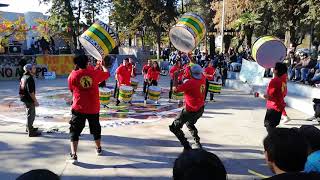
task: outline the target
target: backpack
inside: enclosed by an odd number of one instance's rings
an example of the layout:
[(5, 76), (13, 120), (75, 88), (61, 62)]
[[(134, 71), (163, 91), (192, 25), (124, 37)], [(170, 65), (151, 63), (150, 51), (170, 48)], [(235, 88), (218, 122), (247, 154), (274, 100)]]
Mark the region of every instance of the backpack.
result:
[(315, 118), (320, 118), (320, 99), (314, 98), (313, 100), (314, 104)]

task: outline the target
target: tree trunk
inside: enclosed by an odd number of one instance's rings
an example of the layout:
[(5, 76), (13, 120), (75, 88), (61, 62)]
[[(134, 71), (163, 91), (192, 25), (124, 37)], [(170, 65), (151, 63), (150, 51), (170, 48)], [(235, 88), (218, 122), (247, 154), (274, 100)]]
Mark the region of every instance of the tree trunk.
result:
[[(82, 4), (82, 0), (79, 0), (78, 7), (77, 22), (77, 26), (76, 24), (77, 28), (77, 36), (81, 35), (80, 34), (80, 20), (81, 16)], [(81, 44), (78, 38), (79, 49), (83, 49), (82, 48)]]
[(216, 54), (215, 49), (215, 36), (214, 35), (210, 35), (209, 38), (209, 47), (210, 45), (209, 53), (211, 57)]
[(251, 26), (247, 26), (245, 29), (246, 38), (247, 42), (247, 44), (246, 44), (248, 48), (251, 48), (252, 46), (252, 38), (254, 30), (255, 29)]
[(75, 29), (75, 25), (74, 27), (73, 22), (75, 22), (75, 18), (73, 12), (73, 10), (71, 4), (69, 0), (65, 0), (64, 2), (66, 6), (68, 13), (68, 28), (71, 28), (71, 33), (73, 41), (74, 48), (77, 48), (77, 37)]
[(129, 40), (128, 38), (129, 43), (129, 47), (133, 46), (132, 45), (132, 39), (130, 34), (129, 36)]
[(160, 56), (161, 52), (160, 54), (161, 50), (161, 31), (160, 27), (158, 27), (157, 32), (157, 53), (158, 51), (157, 56), (158, 61), (160, 58)]

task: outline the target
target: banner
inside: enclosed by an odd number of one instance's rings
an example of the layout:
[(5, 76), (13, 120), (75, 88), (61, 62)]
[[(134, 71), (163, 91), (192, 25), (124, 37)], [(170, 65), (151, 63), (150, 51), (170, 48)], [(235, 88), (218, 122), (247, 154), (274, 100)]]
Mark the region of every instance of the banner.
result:
[[(19, 79), (22, 74), (24, 73), (23, 68), (22, 70), (20, 66), (1, 66), (0, 64), (0, 80), (10, 80)], [(44, 73), (48, 71), (47, 66), (43, 65), (36, 65), (36, 77), (38, 78), (42, 78), (44, 77)]]
[(265, 71), (265, 69), (256, 62), (245, 60), (247, 59), (243, 59), (242, 64), (241, 70), (240, 73), (240, 80), (249, 84), (251, 84), (258, 85), (263, 83), (263, 79)]
[(57, 73), (55, 74), (58, 75), (69, 75), (74, 68), (74, 64), (73, 61), (74, 55), (44, 55), (40, 56), (37, 56), (36, 60), (37, 64), (41, 65), (45, 65), (48, 67), (48, 71)]

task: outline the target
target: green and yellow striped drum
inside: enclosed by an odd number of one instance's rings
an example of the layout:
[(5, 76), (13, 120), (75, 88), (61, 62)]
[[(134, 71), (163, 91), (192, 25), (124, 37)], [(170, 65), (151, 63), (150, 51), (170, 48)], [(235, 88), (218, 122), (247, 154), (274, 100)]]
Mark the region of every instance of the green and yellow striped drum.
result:
[(277, 62), (281, 62), (285, 59), (287, 51), (286, 47), (283, 42), (279, 39), (275, 37), (271, 36), (266, 36), (259, 38), (254, 44), (252, 48), (252, 55), (254, 60), (261, 66), (265, 68), (273, 68)]
[(185, 13), (178, 21), (176, 25), (172, 27), (169, 33), (170, 40), (174, 47), (180, 51), (188, 53), (195, 49), (205, 36), (207, 31), (205, 22), (202, 17), (194, 13)]
[(120, 86), (119, 91), (119, 100), (122, 102), (128, 103), (129, 102), (132, 100), (133, 88), (130, 86)]
[(184, 93), (182, 92), (175, 92), (172, 94), (172, 98), (175, 100), (183, 100), (184, 98)]
[(95, 59), (100, 60), (101, 60), (111, 52), (119, 43), (118, 35), (106, 24), (103, 22), (98, 20), (83, 33), (79, 38), (79, 40), (88, 53), (92, 55)]
[(218, 83), (214, 81), (209, 81), (209, 84), (208, 91), (212, 93), (221, 93), (222, 85), (221, 83)]
[(135, 89), (137, 89), (139, 82), (136, 78), (131, 78), (130, 80), (131, 86)]
[(154, 86), (150, 86), (148, 92), (148, 96), (150, 100), (157, 101), (160, 99), (161, 89), (160, 87)]
[(112, 95), (112, 93), (110, 89), (106, 88), (99, 88), (99, 92), (100, 102), (101, 105), (108, 105), (110, 101), (110, 99)]

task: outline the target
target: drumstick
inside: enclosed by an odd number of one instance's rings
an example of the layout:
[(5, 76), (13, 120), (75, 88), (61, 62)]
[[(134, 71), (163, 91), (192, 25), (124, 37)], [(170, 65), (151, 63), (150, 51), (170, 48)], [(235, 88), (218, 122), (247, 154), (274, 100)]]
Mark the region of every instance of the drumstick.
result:
[(250, 169), (248, 169), (248, 173), (252, 174), (259, 177), (263, 179), (268, 178), (270, 177), (265, 175), (264, 175)]

